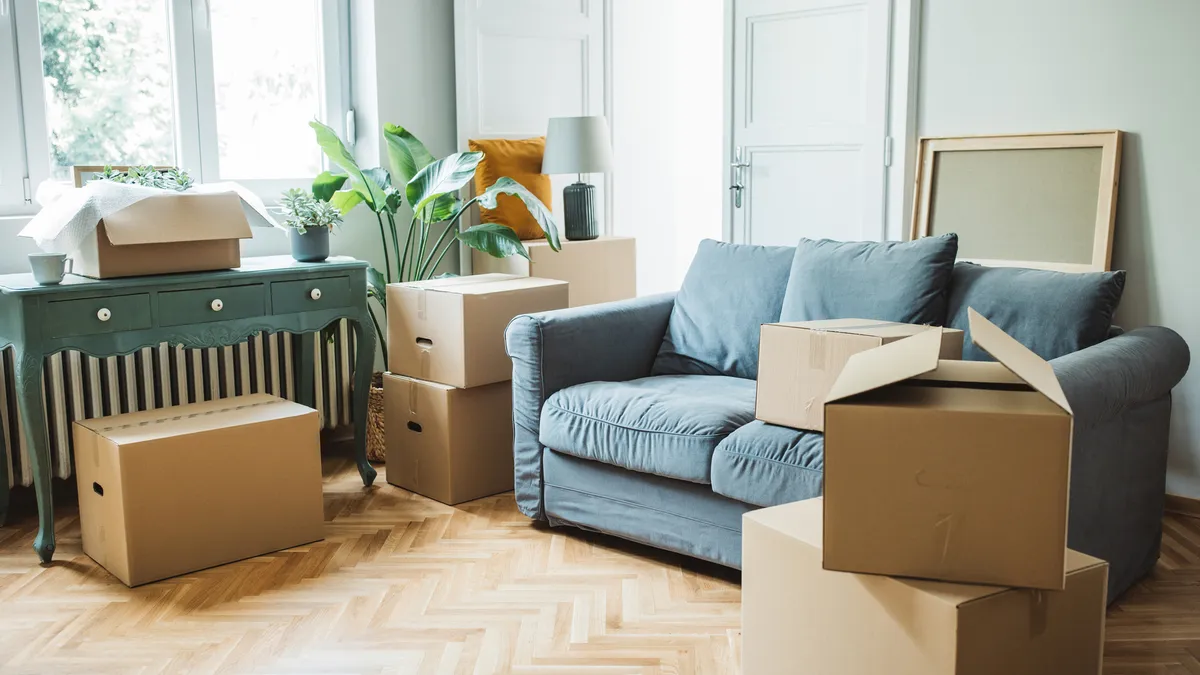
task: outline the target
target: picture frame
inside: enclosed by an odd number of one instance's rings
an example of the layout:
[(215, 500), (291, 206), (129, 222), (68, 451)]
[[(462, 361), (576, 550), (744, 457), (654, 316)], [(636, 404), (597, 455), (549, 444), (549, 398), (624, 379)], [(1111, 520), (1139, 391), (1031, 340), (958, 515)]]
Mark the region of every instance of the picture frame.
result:
[(959, 259), (990, 266), (1026, 267), (1071, 272), (1108, 271), (1111, 263), (1123, 133), (1118, 130), (1099, 131), (919, 138), (910, 239), (952, 232), (959, 233)]

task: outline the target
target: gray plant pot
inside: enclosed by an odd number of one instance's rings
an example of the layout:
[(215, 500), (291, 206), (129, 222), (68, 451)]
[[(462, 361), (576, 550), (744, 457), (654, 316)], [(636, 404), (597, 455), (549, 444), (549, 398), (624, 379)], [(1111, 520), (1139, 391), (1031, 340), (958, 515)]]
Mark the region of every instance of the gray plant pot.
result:
[(326, 260), (329, 256), (330, 251), (329, 242), (329, 230), (325, 228), (307, 228), (304, 234), (299, 234), (298, 230), (292, 229), (289, 234), (291, 245), (292, 255), (295, 260), (302, 262), (318, 262)]

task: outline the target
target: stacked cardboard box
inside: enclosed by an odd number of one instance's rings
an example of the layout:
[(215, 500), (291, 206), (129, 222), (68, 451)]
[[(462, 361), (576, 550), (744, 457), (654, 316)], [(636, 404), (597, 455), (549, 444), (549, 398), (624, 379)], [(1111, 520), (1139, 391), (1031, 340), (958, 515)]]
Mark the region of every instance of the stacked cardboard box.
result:
[[(931, 329), (849, 355), (824, 397), (825, 467), (824, 498), (762, 510), (745, 516), (743, 568), (745, 673), (793, 672), (786, 664), (802, 659), (820, 673), (1099, 673), (1107, 583), (1107, 563), (1066, 549), (1072, 412), (1050, 365), (974, 311), (969, 312), (972, 341), (995, 358), (996, 362), (968, 362), (939, 359), (945, 353), (945, 334)], [(763, 350), (763, 371), (781, 367), (770, 350)], [(812, 360), (809, 352), (792, 350), (787, 359)]]
[(504, 330), (511, 319), (518, 315), (568, 307), (568, 282), (503, 274), (485, 274), (392, 285), (387, 286), (389, 372), (384, 377), (387, 482), (451, 505), (513, 489), (511, 366), (504, 347)]

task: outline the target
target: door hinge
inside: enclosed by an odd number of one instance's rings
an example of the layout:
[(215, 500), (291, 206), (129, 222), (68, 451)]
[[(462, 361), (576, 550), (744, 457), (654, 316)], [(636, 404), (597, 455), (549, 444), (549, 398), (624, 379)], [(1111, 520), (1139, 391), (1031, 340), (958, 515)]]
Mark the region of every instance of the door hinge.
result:
[(351, 146), (355, 145), (356, 139), (356, 119), (355, 110), (352, 108), (347, 111), (345, 118), (345, 128), (344, 130), (346, 143)]
[(893, 140), (891, 136), (887, 136), (884, 140), (883, 154), (884, 158), (883, 162), (885, 167), (889, 167), (892, 165), (893, 155)]
[(33, 195), (30, 178), (25, 177), (22, 179), (23, 195), (25, 204), (33, 204)]

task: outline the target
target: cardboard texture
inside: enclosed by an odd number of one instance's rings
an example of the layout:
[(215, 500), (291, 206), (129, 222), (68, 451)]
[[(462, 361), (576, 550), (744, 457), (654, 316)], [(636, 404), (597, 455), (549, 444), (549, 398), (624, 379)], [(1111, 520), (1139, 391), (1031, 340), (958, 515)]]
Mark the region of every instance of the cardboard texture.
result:
[(95, 278), (108, 278), (236, 268), (240, 265), (240, 239), (252, 238), (252, 233), (238, 194), (230, 193), (194, 195), (183, 194), (157, 196), (141, 200), (104, 218), (73, 254), (74, 273)]
[(799, 672), (826, 675), (1097, 675), (1101, 669), (1108, 563), (1074, 551), (1066, 551), (1066, 579), (1063, 592), (957, 584), (830, 571), (822, 568), (822, 500), (818, 498), (750, 512), (743, 516), (743, 621), (742, 672), (755, 675), (792, 675)]
[(324, 531), (319, 425), (316, 410), (264, 394), (260, 394), (75, 422), (73, 429), (83, 551), (130, 587), (322, 539)]
[(825, 517), (824, 564), (826, 569), (1057, 590), (1064, 586), (1069, 483), (1073, 422), (1071, 410), (1049, 365), (972, 310), (969, 317), (972, 339), (998, 362), (967, 363), (937, 360), (941, 342), (935, 334), (921, 334), (851, 356), (829, 395), (825, 408)]
[(569, 306), (574, 307), (632, 298), (636, 296), (636, 240), (631, 237), (602, 237), (593, 240), (581, 241), (562, 240), (561, 251), (554, 252), (544, 240), (524, 241), (530, 260), (515, 256), (497, 258), (472, 248), (472, 265), (475, 273), (503, 273), (560, 280), (569, 282)]
[(757, 381), (756, 418), (769, 423), (812, 431), (824, 431), (824, 400), (849, 358), (854, 354), (924, 332), (939, 334), (941, 342), (939, 358), (958, 360), (962, 357), (963, 332), (955, 329), (853, 318), (800, 322), (787, 322), (761, 325), (760, 333), (759, 367)]
[(464, 389), (387, 373), (384, 378), (387, 479), (391, 484), (450, 505), (513, 490), (514, 468), (512, 449), (512, 388), (508, 381)]
[(511, 380), (512, 364), (505, 351), (504, 330), (511, 319), (517, 315), (565, 308), (568, 304), (568, 284), (562, 281), (500, 274), (485, 274), (387, 285), (389, 369), (392, 373), (462, 388), (472, 387)]

